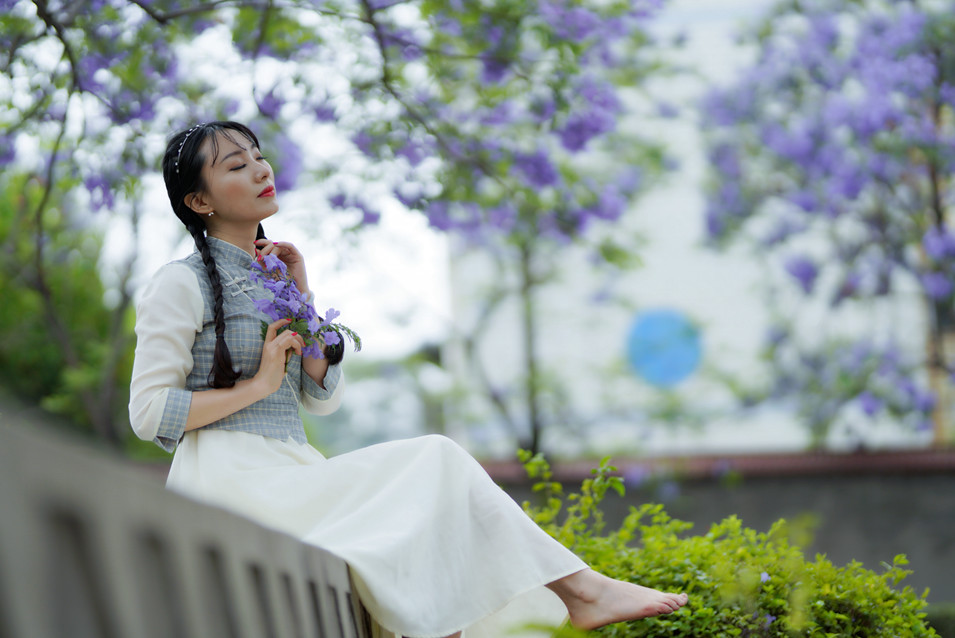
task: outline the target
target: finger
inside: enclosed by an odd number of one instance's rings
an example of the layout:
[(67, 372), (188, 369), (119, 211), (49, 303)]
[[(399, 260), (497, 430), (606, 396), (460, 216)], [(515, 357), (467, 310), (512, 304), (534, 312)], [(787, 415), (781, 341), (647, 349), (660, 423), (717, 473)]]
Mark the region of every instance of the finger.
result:
[(289, 324), (292, 320), (288, 318), (284, 318), (276, 321), (270, 324), (267, 329), (265, 337), (265, 341), (268, 342), (272, 341), (276, 338), (278, 329), (284, 326)]
[(271, 254), (275, 249), (276, 244), (266, 239), (255, 240), (255, 245), (260, 254), (264, 255)]
[(280, 336), (282, 340), (280, 345), (286, 350), (292, 350), (297, 354), (301, 356), (302, 350), (304, 346), (304, 339), (297, 333), (287, 331)]
[(271, 250), (276, 252), (274, 253), (284, 260), (294, 259), (301, 256), (299, 252), (294, 245), (288, 242), (271, 242)]

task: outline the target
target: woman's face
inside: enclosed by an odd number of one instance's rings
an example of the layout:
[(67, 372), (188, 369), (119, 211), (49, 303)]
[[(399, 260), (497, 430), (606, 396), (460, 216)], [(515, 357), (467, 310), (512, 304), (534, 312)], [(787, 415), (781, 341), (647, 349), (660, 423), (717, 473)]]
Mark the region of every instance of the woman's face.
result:
[(205, 139), (199, 149), (205, 160), (202, 170), (204, 190), (186, 196), (186, 203), (201, 215), (215, 214), (207, 218), (207, 225), (236, 224), (256, 224), (274, 214), (278, 209), (272, 168), (252, 142), (236, 131), (216, 132), (217, 150), (211, 138)]

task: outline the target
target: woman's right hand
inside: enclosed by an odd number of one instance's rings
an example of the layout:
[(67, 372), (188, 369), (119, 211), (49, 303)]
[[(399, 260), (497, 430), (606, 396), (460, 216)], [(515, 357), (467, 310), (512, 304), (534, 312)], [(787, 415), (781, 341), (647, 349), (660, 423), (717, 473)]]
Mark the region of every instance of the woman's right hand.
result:
[(254, 379), (262, 383), (270, 395), (280, 388), (286, 373), (286, 363), (291, 350), (300, 356), (305, 343), (303, 337), (289, 330), (278, 333), (278, 329), (290, 323), (291, 319), (281, 319), (272, 323), (268, 327), (265, 338), (259, 369)]

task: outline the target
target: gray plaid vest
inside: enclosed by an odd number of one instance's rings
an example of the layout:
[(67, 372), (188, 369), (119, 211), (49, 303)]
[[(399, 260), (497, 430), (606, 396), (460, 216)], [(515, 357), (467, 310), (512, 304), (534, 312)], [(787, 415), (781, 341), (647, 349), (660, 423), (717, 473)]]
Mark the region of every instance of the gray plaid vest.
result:
[[(253, 258), (242, 249), (227, 242), (211, 237), (207, 240), (216, 263), (223, 289), (223, 309), (226, 323), (225, 338), (235, 367), (241, 370), (240, 380), (254, 377), (259, 367), (263, 345), (261, 322), (270, 320), (255, 308), (252, 299), (269, 298), (270, 293), (261, 286), (250, 281), (248, 275)], [(208, 429), (220, 429), (250, 432), (282, 440), (292, 439), (303, 444), (307, 440), (299, 411), (299, 401), (302, 392), (320, 399), (327, 399), (338, 384), (341, 374), (339, 365), (330, 366), (324, 380), (325, 390), (303, 371), (301, 357), (293, 354), (288, 363), (285, 382), (275, 393), (243, 409), (204, 427)], [(174, 263), (182, 263), (194, 270), (203, 298), (203, 325), (195, 340), (192, 350), (194, 365), (185, 382), (185, 389), (171, 388), (168, 395), (157, 440), (166, 449), (172, 451), (182, 434), (182, 426), (188, 413), (192, 392), (210, 389), (209, 379), (216, 339), (212, 287), (199, 251), (194, 251), (191, 255)]]

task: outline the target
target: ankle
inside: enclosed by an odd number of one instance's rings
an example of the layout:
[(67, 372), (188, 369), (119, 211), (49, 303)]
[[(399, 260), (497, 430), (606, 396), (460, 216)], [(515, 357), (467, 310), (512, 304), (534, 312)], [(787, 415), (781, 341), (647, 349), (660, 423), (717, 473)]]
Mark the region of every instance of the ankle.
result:
[(601, 577), (598, 573), (588, 568), (569, 575), (546, 585), (566, 604), (582, 603), (587, 604), (595, 602), (598, 598), (602, 588)]

